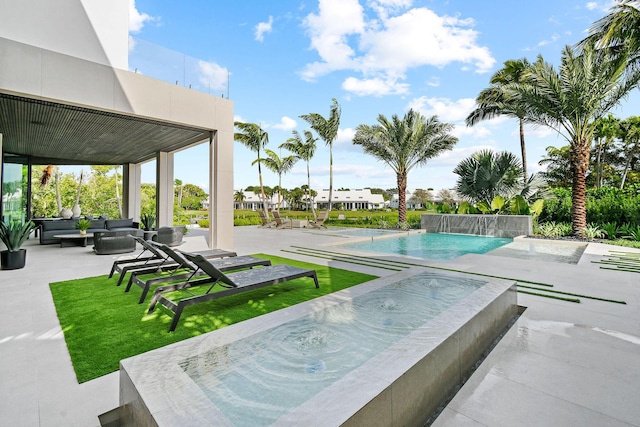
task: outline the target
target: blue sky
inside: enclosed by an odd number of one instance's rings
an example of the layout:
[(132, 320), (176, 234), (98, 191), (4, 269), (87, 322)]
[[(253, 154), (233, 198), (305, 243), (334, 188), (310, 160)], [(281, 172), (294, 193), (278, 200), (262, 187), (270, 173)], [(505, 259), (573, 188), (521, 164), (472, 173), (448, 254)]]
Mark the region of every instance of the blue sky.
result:
[[(540, 0), (533, 2), (460, 0), (456, 1), (403, 0), (278, 0), (198, 1), (136, 0), (131, 9), (131, 35), (142, 43), (149, 42), (203, 61), (201, 69), (207, 76), (207, 88), (213, 95), (229, 97), (234, 103), (236, 120), (259, 123), (269, 134), (269, 148), (277, 152), (280, 144), (290, 137), (292, 130), (305, 131), (309, 126), (298, 116), (315, 111), (327, 117), (332, 98), (336, 98), (343, 109), (338, 140), (334, 144), (334, 187), (357, 188), (371, 187), (392, 188), (396, 186), (395, 175), (386, 165), (365, 154), (350, 142), (358, 124), (375, 124), (378, 114), (403, 116), (410, 108), (455, 124), (454, 134), (460, 139), (455, 148), (409, 173), (408, 188), (452, 188), (457, 178), (452, 171), (459, 161), (480, 149), (510, 150), (520, 157), (516, 120), (501, 118), (467, 128), (463, 120), (473, 108), (476, 95), (488, 85), (489, 78), (506, 60), (525, 57), (533, 62), (540, 53), (547, 61), (557, 64), (563, 47), (578, 42), (592, 23), (606, 13), (612, 1)], [(175, 178), (206, 188), (208, 160), (205, 147), (198, 147), (176, 154)], [(566, 145), (554, 132), (544, 128), (526, 128), (528, 170), (535, 172), (547, 146)], [(234, 189), (258, 184), (257, 168), (250, 166), (256, 155), (235, 142)], [(329, 187), (328, 147), (318, 140), (318, 149), (311, 163), (312, 188), (320, 189)], [(283, 179), (283, 187), (290, 188), (306, 184), (306, 167), (299, 162)], [(614, 114), (622, 118), (637, 114), (640, 96), (637, 89)], [(264, 171), (265, 185), (277, 186), (277, 176)], [(143, 182), (154, 180), (152, 167), (144, 167)], [(154, 75), (145, 63), (138, 72)], [(198, 77), (193, 77), (193, 84), (198, 85)]]

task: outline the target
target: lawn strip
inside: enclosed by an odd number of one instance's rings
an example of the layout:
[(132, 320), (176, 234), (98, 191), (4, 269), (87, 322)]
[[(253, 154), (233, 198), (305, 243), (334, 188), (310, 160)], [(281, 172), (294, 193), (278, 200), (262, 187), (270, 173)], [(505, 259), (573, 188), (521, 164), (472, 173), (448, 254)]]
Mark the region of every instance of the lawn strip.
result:
[(589, 299), (626, 305), (626, 301), (622, 301), (605, 298), (595, 297), (586, 295), (567, 292), (552, 290), (541, 289), (529, 286), (517, 284), (518, 287), (535, 290), (540, 290), (545, 292), (554, 293), (571, 296)]
[(580, 303), (579, 299), (570, 298), (566, 298), (553, 295), (543, 294), (526, 291), (522, 290), (518, 290), (518, 293), (526, 294), (531, 295), (543, 297), (553, 299), (559, 300), (576, 303)]

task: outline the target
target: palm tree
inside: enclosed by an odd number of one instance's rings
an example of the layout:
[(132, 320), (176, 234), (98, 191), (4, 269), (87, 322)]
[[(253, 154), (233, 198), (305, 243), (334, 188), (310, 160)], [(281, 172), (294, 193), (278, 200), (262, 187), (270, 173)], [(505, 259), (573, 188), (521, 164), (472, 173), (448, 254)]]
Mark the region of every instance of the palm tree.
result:
[(482, 150), (459, 162), (453, 172), (459, 176), (456, 185), (456, 192), (468, 200), (475, 202), (482, 202), (489, 206), (494, 198), (499, 195), (511, 198), (521, 186), (522, 165), (513, 153), (505, 151), (497, 153), (490, 150)]
[(237, 190), (234, 194), (234, 201), (238, 203), (240, 205), (240, 209), (244, 208), (243, 207), (243, 203), (245, 199), (245, 195), (243, 191), (241, 190)]
[(362, 124), (357, 127), (353, 143), (362, 146), (365, 153), (372, 155), (392, 168), (396, 174), (397, 180), (399, 204), (399, 223), (406, 223), (406, 190), (408, 174), (413, 167), (425, 165), (428, 160), (447, 150), (451, 150), (457, 142), (457, 138), (450, 134), (453, 128), (452, 124), (440, 122), (437, 116), (426, 118), (418, 112), (412, 109), (401, 119), (395, 114), (390, 121), (383, 115), (379, 115), (377, 120), (379, 124), (370, 126)]
[(610, 114), (606, 117), (602, 117), (596, 121), (596, 125), (594, 135), (594, 140), (596, 156), (596, 187), (599, 188), (602, 186), (603, 178), (603, 159), (608, 147), (614, 139), (619, 134), (620, 128), (620, 120)]
[(261, 196), (263, 203), (263, 208), (266, 218), (269, 218), (267, 203), (263, 182), (261, 168), (261, 158), (260, 154), (262, 149), (268, 144), (268, 133), (263, 130), (259, 125), (252, 123), (240, 122), (236, 121), (233, 125), (241, 131), (234, 133), (234, 140), (243, 144), (252, 151), (257, 153), (257, 160), (252, 163), (252, 165), (258, 163), (259, 180), (261, 192)]
[(538, 174), (546, 181), (546, 182), (550, 187), (561, 188), (567, 188), (571, 187), (572, 180), (570, 162), (571, 152), (569, 144), (560, 148), (553, 146), (546, 147), (546, 154), (538, 163), (542, 166), (546, 166), (546, 170)]
[(563, 51), (561, 62), (558, 71), (540, 57), (531, 67), (526, 84), (509, 85), (508, 90), (516, 93), (525, 109), (527, 120), (536, 124), (550, 127), (569, 142), (571, 149), (572, 189), (572, 234), (583, 237), (583, 231), (586, 227), (586, 174), (589, 168), (590, 148), (598, 119), (619, 103), (637, 85), (640, 78), (640, 71), (631, 69), (625, 74), (627, 58), (624, 54), (613, 56), (606, 52), (597, 52), (593, 45), (585, 45), (579, 56), (568, 45)]
[(183, 184), (182, 180), (178, 179), (174, 179), (174, 184), (177, 188), (177, 203), (179, 207), (182, 207), (183, 186)]
[(317, 113), (312, 113), (305, 115), (301, 115), (300, 117), (309, 123), (310, 126), (329, 147), (330, 153), (330, 180), (328, 202), (327, 217), (331, 209), (333, 185), (333, 165), (332, 146), (334, 141), (337, 137), (340, 122), (341, 112), (340, 106), (335, 98), (333, 98), (328, 119)]
[(472, 126), (483, 120), (488, 120), (496, 117), (502, 115), (518, 119), (522, 162), (522, 171), (525, 181), (527, 180), (527, 167), (525, 139), (524, 134), (525, 110), (514, 96), (515, 94), (511, 91), (506, 91), (505, 87), (512, 84), (523, 84), (526, 80), (526, 76), (531, 65), (526, 58), (515, 60), (509, 60), (505, 61), (503, 68), (497, 71), (490, 79), (490, 87), (480, 92), (476, 99), (477, 107), (469, 115), (466, 119), (467, 126)]
[(255, 160), (252, 164), (259, 163), (263, 163), (270, 170), (278, 175), (278, 203), (276, 209), (279, 213), (279, 209), (281, 202), (282, 175), (291, 170), (298, 159), (292, 155), (282, 158), (280, 158), (276, 153), (268, 149), (264, 149), (267, 157)]
[(314, 206), (311, 202), (310, 162), (311, 158), (315, 155), (316, 145), (317, 138), (314, 138), (312, 133), (306, 129), (304, 132), (304, 142), (299, 132), (294, 130), (293, 133), (294, 136), (290, 138), (284, 143), (279, 146), (279, 148), (283, 148), (293, 153), (298, 158), (306, 162), (308, 183), (307, 188), (307, 211), (311, 207), (314, 219), (314, 221), (317, 219)]
[(593, 45), (600, 49), (606, 49), (613, 55), (621, 54), (628, 57), (628, 67), (640, 65), (640, 3), (636, 0), (617, 0), (618, 4), (614, 5), (608, 14), (594, 23), (589, 30), (589, 35), (578, 44), (579, 49), (583, 49), (588, 45)]
[(621, 178), (620, 189), (623, 189), (632, 160), (636, 156), (640, 150), (640, 117), (636, 116), (632, 116), (624, 120), (620, 124), (620, 131), (619, 135), (622, 141), (624, 147), (623, 150), (625, 160), (625, 164)]

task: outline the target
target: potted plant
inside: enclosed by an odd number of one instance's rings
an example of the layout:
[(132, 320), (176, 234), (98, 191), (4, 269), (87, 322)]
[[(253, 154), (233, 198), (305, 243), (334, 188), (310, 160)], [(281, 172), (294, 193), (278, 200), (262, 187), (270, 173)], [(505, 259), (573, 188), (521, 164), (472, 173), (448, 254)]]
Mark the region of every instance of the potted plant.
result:
[(6, 247), (6, 250), (0, 252), (0, 269), (7, 270), (23, 268), (26, 262), (26, 249), (21, 249), (22, 244), (26, 241), (30, 233), (36, 226), (33, 222), (29, 221), (22, 224), (19, 222), (11, 222), (8, 224), (4, 222), (0, 222), (0, 239)]
[(140, 221), (145, 231), (150, 231), (154, 229), (155, 221), (155, 216), (152, 214), (143, 214), (140, 219)]
[(84, 235), (86, 234), (86, 230), (90, 228), (92, 224), (90, 220), (86, 219), (81, 219), (76, 223), (76, 228), (80, 230), (80, 235)]

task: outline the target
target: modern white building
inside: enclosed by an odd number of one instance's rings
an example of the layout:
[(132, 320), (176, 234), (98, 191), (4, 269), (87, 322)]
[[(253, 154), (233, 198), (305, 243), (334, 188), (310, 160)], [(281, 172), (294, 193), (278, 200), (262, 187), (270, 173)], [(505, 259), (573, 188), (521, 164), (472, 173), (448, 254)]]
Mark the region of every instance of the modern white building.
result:
[[(338, 190), (333, 189), (331, 204), (335, 207), (346, 210), (362, 210), (381, 209), (385, 208), (385, 202), (382, 194), (372, 194), (370, 189)], [(322, 209), (327, 207), (329, 199), (329, 189), (317, 191), (317, 195), (314, 200), (315, 204), (315, 208)]]
[[(31, 166), (35, 164), (68, 165), (101, 164), (122, 165), (124, 171), (123, 212), (137, 220), (140, 214), (140, 194), (141, 164), (156, 159), (158, 225), (170, 225), (173, 220), (173, 173), (174, 153), (198, 144), (209, 144), (210, 169), (201, 171), (207, 175), (213, 202), (209, 215), (212, 220), (210, 245), (233, 249), (233, 208), (227, 201), (233, 198), (233, 102), (190, 89), (186, 82), (164, 82), (128, 70), (129, 40), (128, 26), (129, 0), (19, 0), (0, 0), (0, 58), (0, 134), (2, 194), (11, 189), (9, 180), (24, 179), (30, 188)], [(31, 202), (29, 190), (20, 202), (21, 213), (0, 203), (0, 216), (6, 220), (22, 215), (30, 218)]]

